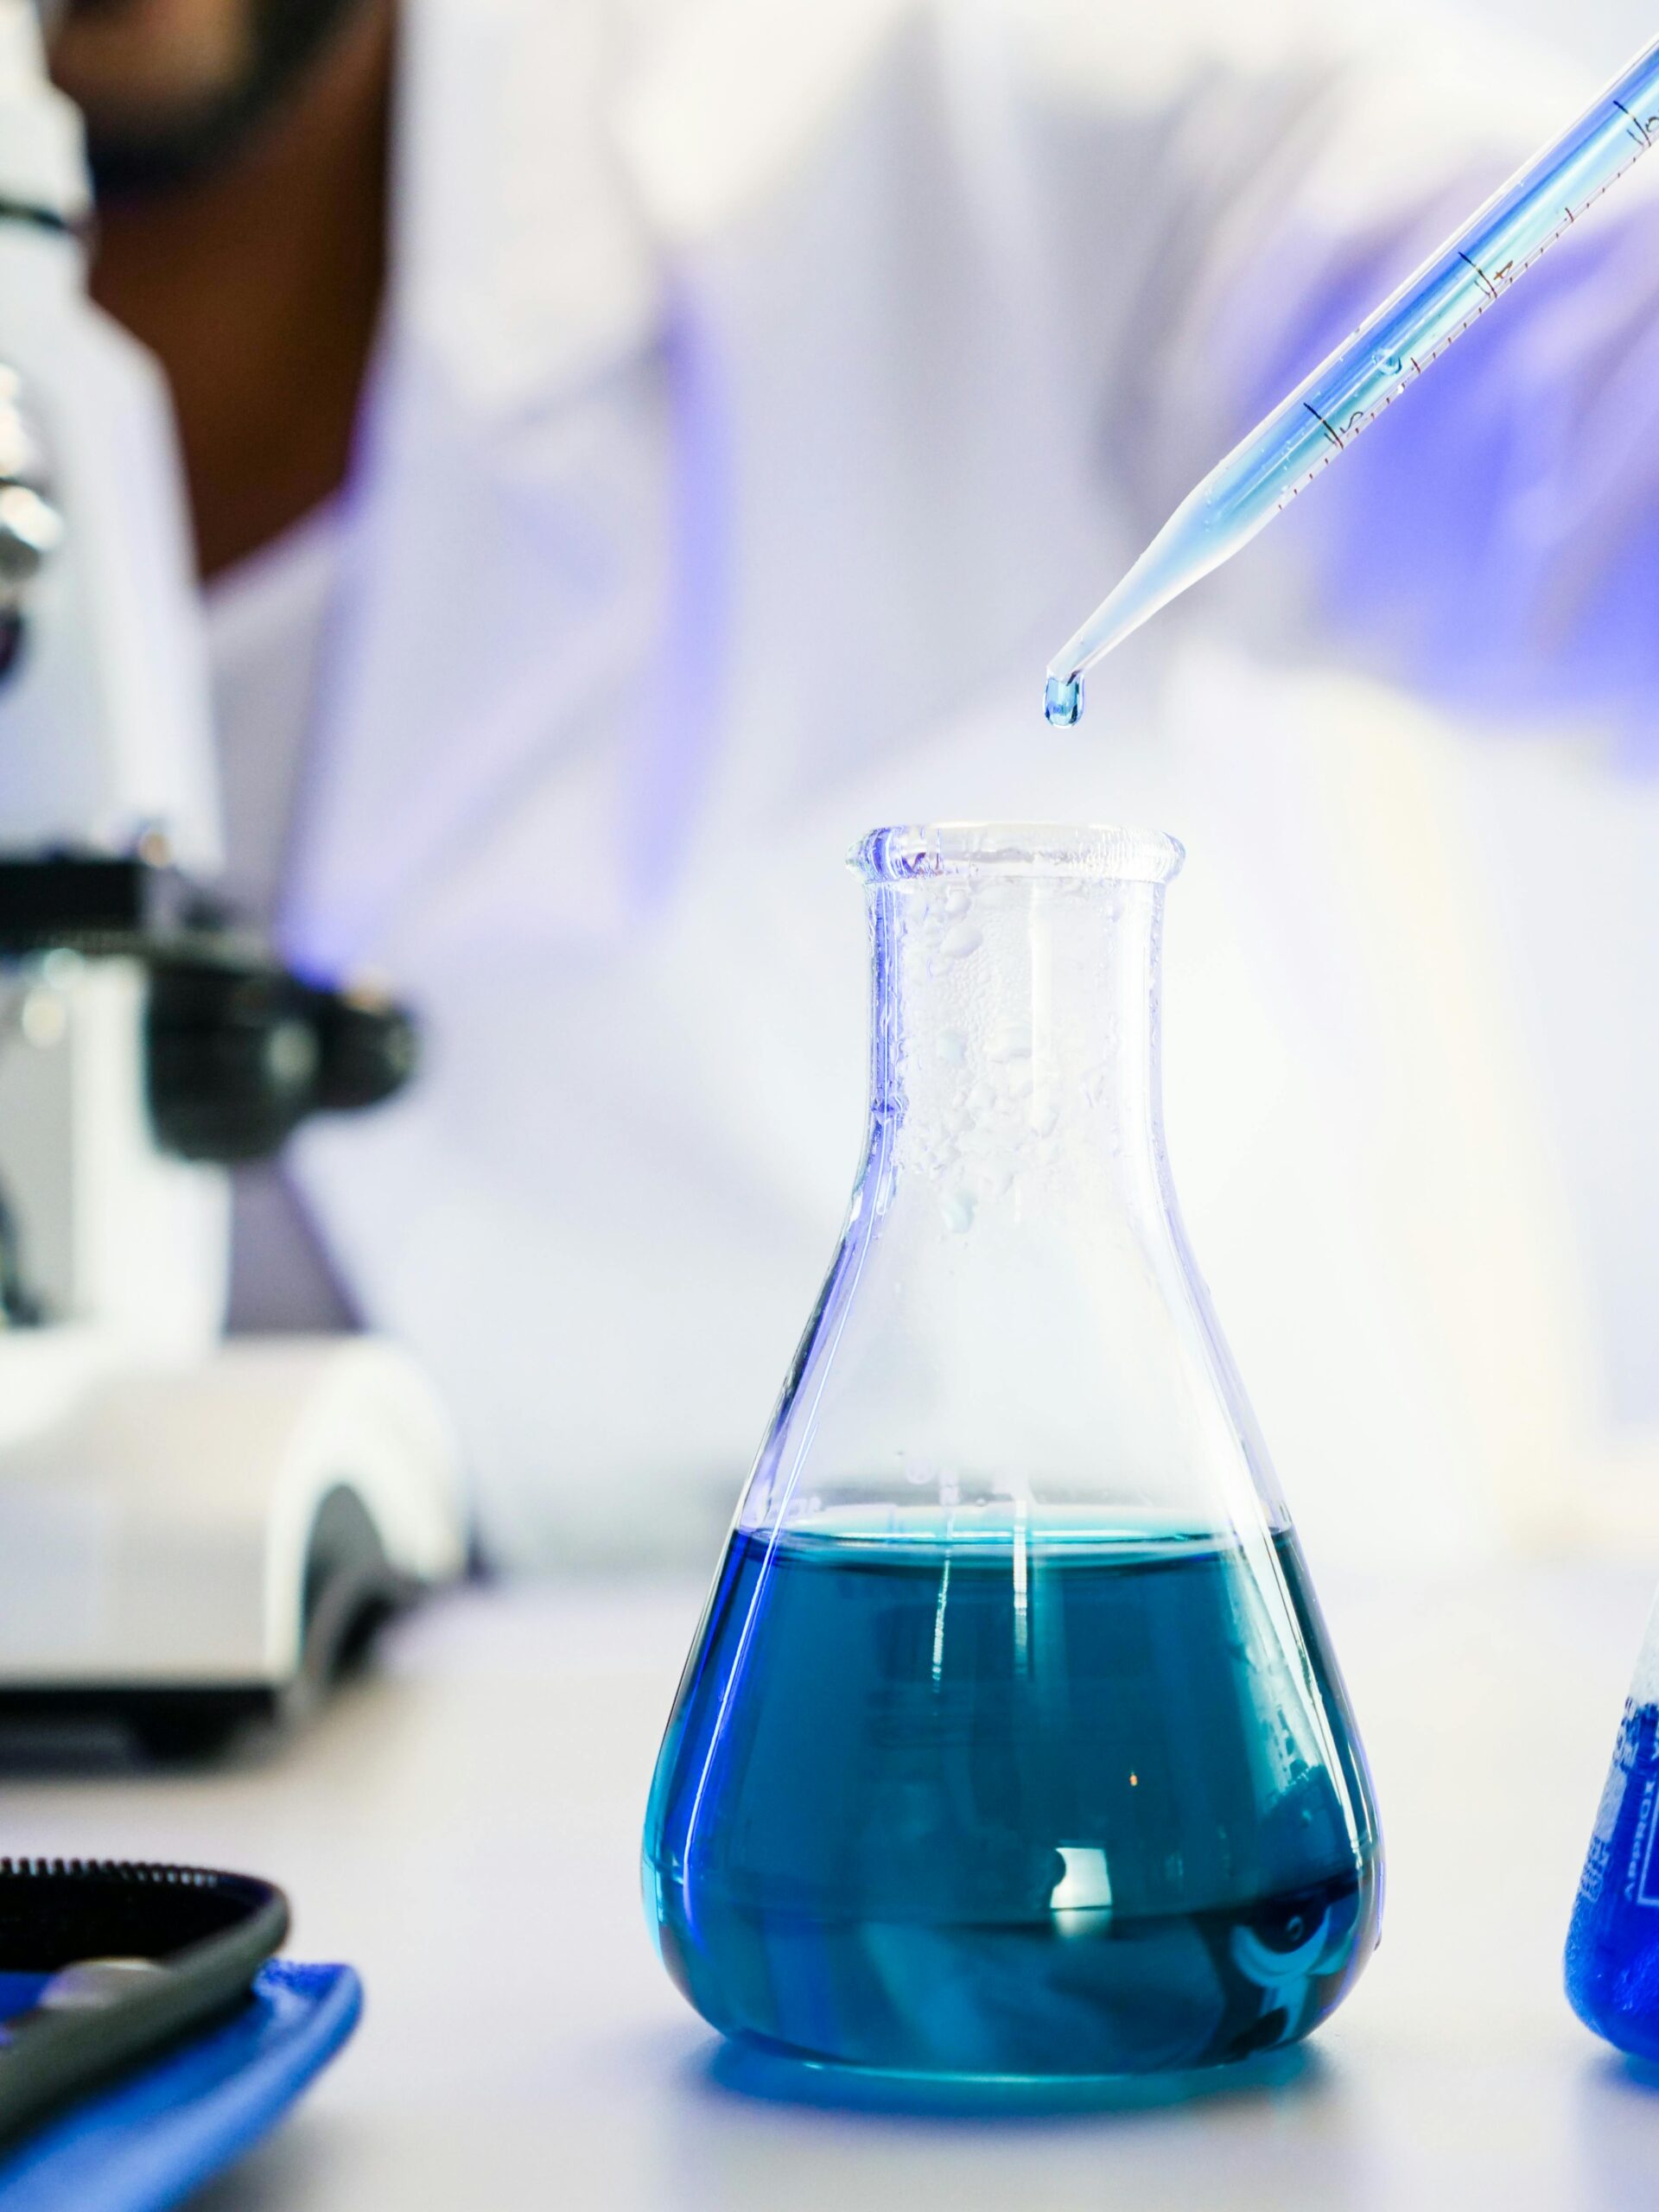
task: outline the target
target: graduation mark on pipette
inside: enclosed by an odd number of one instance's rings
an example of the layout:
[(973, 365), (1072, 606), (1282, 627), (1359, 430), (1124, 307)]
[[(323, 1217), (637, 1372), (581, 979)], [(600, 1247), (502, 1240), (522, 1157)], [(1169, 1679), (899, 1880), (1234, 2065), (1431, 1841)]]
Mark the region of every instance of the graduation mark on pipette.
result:
[(1044, 712), (1057, 727), (1074, 723), (1082, 714), (1084, 672), (1168, 602), (1236, 552), (1310, 483), (1530, 269), (1651, 146), (1659, 127), (1659, 41), (1654, 41), (1564, 132), (1487, 200), (1461, 229), (1402, 284), (1190, 493), (1115, 589), (1048, 665)]

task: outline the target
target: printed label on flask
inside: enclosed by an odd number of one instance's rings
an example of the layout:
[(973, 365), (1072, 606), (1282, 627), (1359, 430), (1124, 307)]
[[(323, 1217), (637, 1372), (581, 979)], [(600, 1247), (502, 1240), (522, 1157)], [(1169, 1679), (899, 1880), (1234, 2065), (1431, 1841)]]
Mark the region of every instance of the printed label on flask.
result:
[(1605, 1878), (1616, 1867), (1620, 1895), (1626, 1904), (1659, 1907), (1659, 1862), (1655, 1847), (1659, 1837), (1659, 1713), (1651, 1703), (1626, 1705), (1580, 1885), (1582, 1895), (1592, 1904), (1601, 1893)]
[(1659, 1823), (1655, 1821), (1656, 1796), (1659, 1784), (1651, 1772), (1643, 1782), (1642, 1804), (1633, 1841), (1630, 1864), (1631, 1879), (1626, 1882), (1626, 1899), (1643, 1905), (1659, 1906), (1659, 1869), (1655, 1866), (1655, 1837)]

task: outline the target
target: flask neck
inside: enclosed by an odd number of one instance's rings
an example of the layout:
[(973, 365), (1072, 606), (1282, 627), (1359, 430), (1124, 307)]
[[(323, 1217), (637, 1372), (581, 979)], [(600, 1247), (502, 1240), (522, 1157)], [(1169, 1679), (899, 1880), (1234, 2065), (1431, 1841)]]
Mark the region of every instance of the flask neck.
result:
[(1115, 1185), (1120, 1200), (1160, 1205), (1166, 1183), (1160, 1089), (1159, 979), (1163, 884), (1037, 874), (1026, 876), (941, 876), (870, 886), (873, 977), (872, 1123), (895, 1191), (922, 1180), (938, 1194), (950, 1225), (968, 1229), (982, 1209), (1012, 1200), (1021, 1208), (1064, 1205), (1081, 1183)]

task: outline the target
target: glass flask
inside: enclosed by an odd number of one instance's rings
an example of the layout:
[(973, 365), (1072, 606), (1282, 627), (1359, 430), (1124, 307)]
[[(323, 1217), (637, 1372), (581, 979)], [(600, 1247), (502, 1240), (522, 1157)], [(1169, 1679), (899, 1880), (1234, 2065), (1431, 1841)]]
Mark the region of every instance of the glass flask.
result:
[(1566, 1947), (1566, 1986), (1569, 2001), (1584, 2023), (1619, 2049), (1649, 2060), (1659, 2061), (1659, 1854), (1654, 1840), (1659, 1808), (1659, 1607), (1655, 1604), (1627, 1699), (1580, 1881)]
[(715, 2029), (819, 2061), (944, 2075), (1093, 2075), (1192, 2068), (1291, 2042), (1319, 2024), (1348, 1989), (1377, 1939), (1380, 1843), (1362, 1753), (1291, 1526), (1185, 1244), (1165, 1160), (1159, 1082), (1159, 956), (1164, 890), (1184, 855), (1166, 836), (1105, 828), (950, 825), (875, 831), (852, 856), (867, 885), (874, 976), (869, 1136), (846, 1229), (751, 1477), (671, 1715), (651, 1794), (643, 1857), (647, 1909), (669, 1974)]

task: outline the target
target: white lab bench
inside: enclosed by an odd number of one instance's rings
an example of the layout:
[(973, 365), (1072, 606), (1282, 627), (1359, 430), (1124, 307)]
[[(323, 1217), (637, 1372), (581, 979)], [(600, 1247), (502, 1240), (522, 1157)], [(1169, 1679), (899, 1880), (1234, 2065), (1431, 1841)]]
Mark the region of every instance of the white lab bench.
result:
[(642, 1926), (636, 1872), (639, 1819), (657, 1739), (702, 1596), (691, 1585), (550, 1584), (467, 1590), (398, 1630), (380, 1669), (278, 1755), (192, 1776), (8, 1776), (0, 1830), (5, 1852), (188, 1859), (267, 1872), (290, 1890), (298, 1955), (353, 1960), (365, 1974), (369, 2009), (355, 2044), (283, 2132), (197, 2202), (205, 2212), (1080, 2212), (1318, 2208), (1318, 2212), (1585, 2212), (1659, 2202), (1659, 2092), (1580, 2029), (1561, 1999), (1559, 1951), (1649, 1594), (1646, 1574), (1560, 1567), (1503, 1570), (1452, 1583), (1325, 1580), (1322, 1592), (1375, 1768), (1390, 1859), (1383, 1945), (1351, 1998), (1289, 2078), (1270, 2087), (1228, 2084), (1187, 2103), (1065, 2104), (957, 2117), (779, 2101), (772, 2081), (734, 2066), (663, 1976)]

